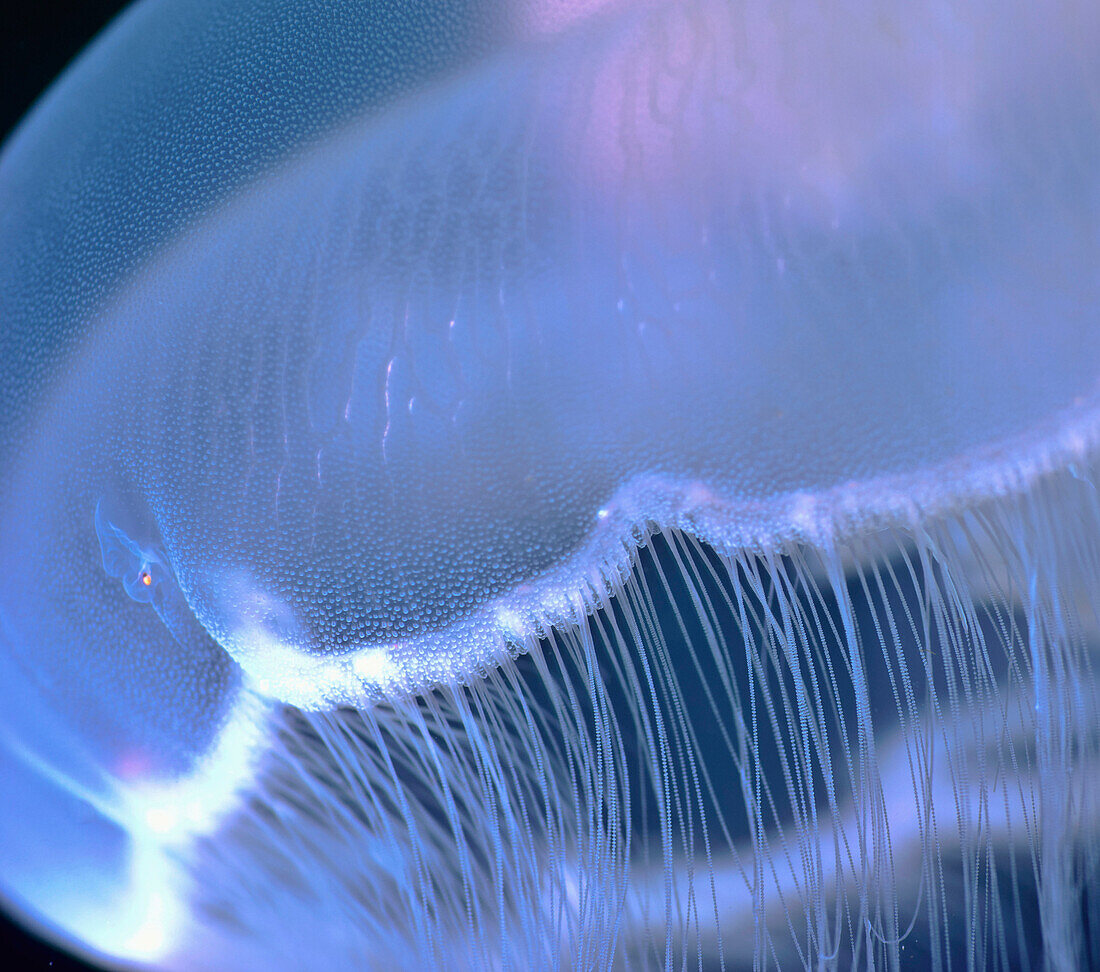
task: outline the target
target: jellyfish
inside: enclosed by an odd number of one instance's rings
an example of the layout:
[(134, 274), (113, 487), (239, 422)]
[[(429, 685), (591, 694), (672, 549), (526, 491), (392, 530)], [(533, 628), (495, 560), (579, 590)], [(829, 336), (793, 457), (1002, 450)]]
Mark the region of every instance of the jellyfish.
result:
[(0, 890), (8, 911), (64, 948), (111, 967), (182, 969), (1078, 969), (1100, 961), (1100, 601), (1100, 12), (1092, 2), (777, 0), (343, 0), (141, 0), (103, 33), (9, 138), (0, 160)]

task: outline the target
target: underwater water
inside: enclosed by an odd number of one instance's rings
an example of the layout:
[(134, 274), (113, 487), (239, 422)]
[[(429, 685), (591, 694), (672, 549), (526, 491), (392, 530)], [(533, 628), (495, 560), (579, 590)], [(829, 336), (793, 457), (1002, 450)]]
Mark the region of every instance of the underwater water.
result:
[(0, 894), (20, 919), (71, 950), (108, 965), (166, 968), (1081, 968), (1100, 960), (1097, 444), (1100, 349), (1100, 12), (1087, 2), (886, 4), (709, 0), (328, 4), (145, 0), (116, 21), (44, 97), (0, 156), (0, 771)]

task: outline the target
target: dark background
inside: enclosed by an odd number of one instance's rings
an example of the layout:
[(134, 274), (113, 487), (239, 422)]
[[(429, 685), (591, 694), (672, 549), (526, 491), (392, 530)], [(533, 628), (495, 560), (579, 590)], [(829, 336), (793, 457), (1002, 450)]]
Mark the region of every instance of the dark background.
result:
[[(66, 2), (51, 0), (25, 0), (7, 7), (0, 35), (0, 133), (5, 137), (43, 91), (114, 15), (126, 5), (122, 0), (73, 0)], [(5, 968), (17, 970), (52, 970), (56, 972), (87, 972), (91, 967), (70, 958), (24, 932), (0, 909), (0, 962)]]
[(114, 15), (128, 4), (119, 0), (32, 0), (24, 0), (23, 4), (13, 4), (5, 10), (4, 25), (0, 32), (0, 131), (6, 136), (34, 101)]

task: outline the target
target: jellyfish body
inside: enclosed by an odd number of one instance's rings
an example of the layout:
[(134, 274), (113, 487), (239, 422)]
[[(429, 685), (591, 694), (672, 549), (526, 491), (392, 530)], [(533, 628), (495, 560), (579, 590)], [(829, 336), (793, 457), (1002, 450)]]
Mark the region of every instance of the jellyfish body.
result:
[(3, 814), (4, 890), (14, 905), (77, 948), (165, 965), (330, 967), (419, 963), (444, 967), (767, 966), (1078, 963), (1094, 952), (1095, 798), (1085, 780), (1096, 764), (1095, 585), (1100, 523), (1092, 485), (1097, 430), (1100, 18), (1090, 5), (890, 5), (691, 2), (363, 5), (142, 3), (110, 31), (13, 137), (0, 164), (4, 365), (0, 561), (6, 785), (27, 804)]

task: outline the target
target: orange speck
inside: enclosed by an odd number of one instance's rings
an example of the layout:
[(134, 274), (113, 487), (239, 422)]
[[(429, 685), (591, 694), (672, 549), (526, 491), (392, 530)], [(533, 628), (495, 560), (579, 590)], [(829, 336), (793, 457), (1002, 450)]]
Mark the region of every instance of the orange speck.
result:
[(146, 586), (150, 586), (152, 582), (151, 575), (147, 572), (142, 572), (140, 576), (141, 583)]

